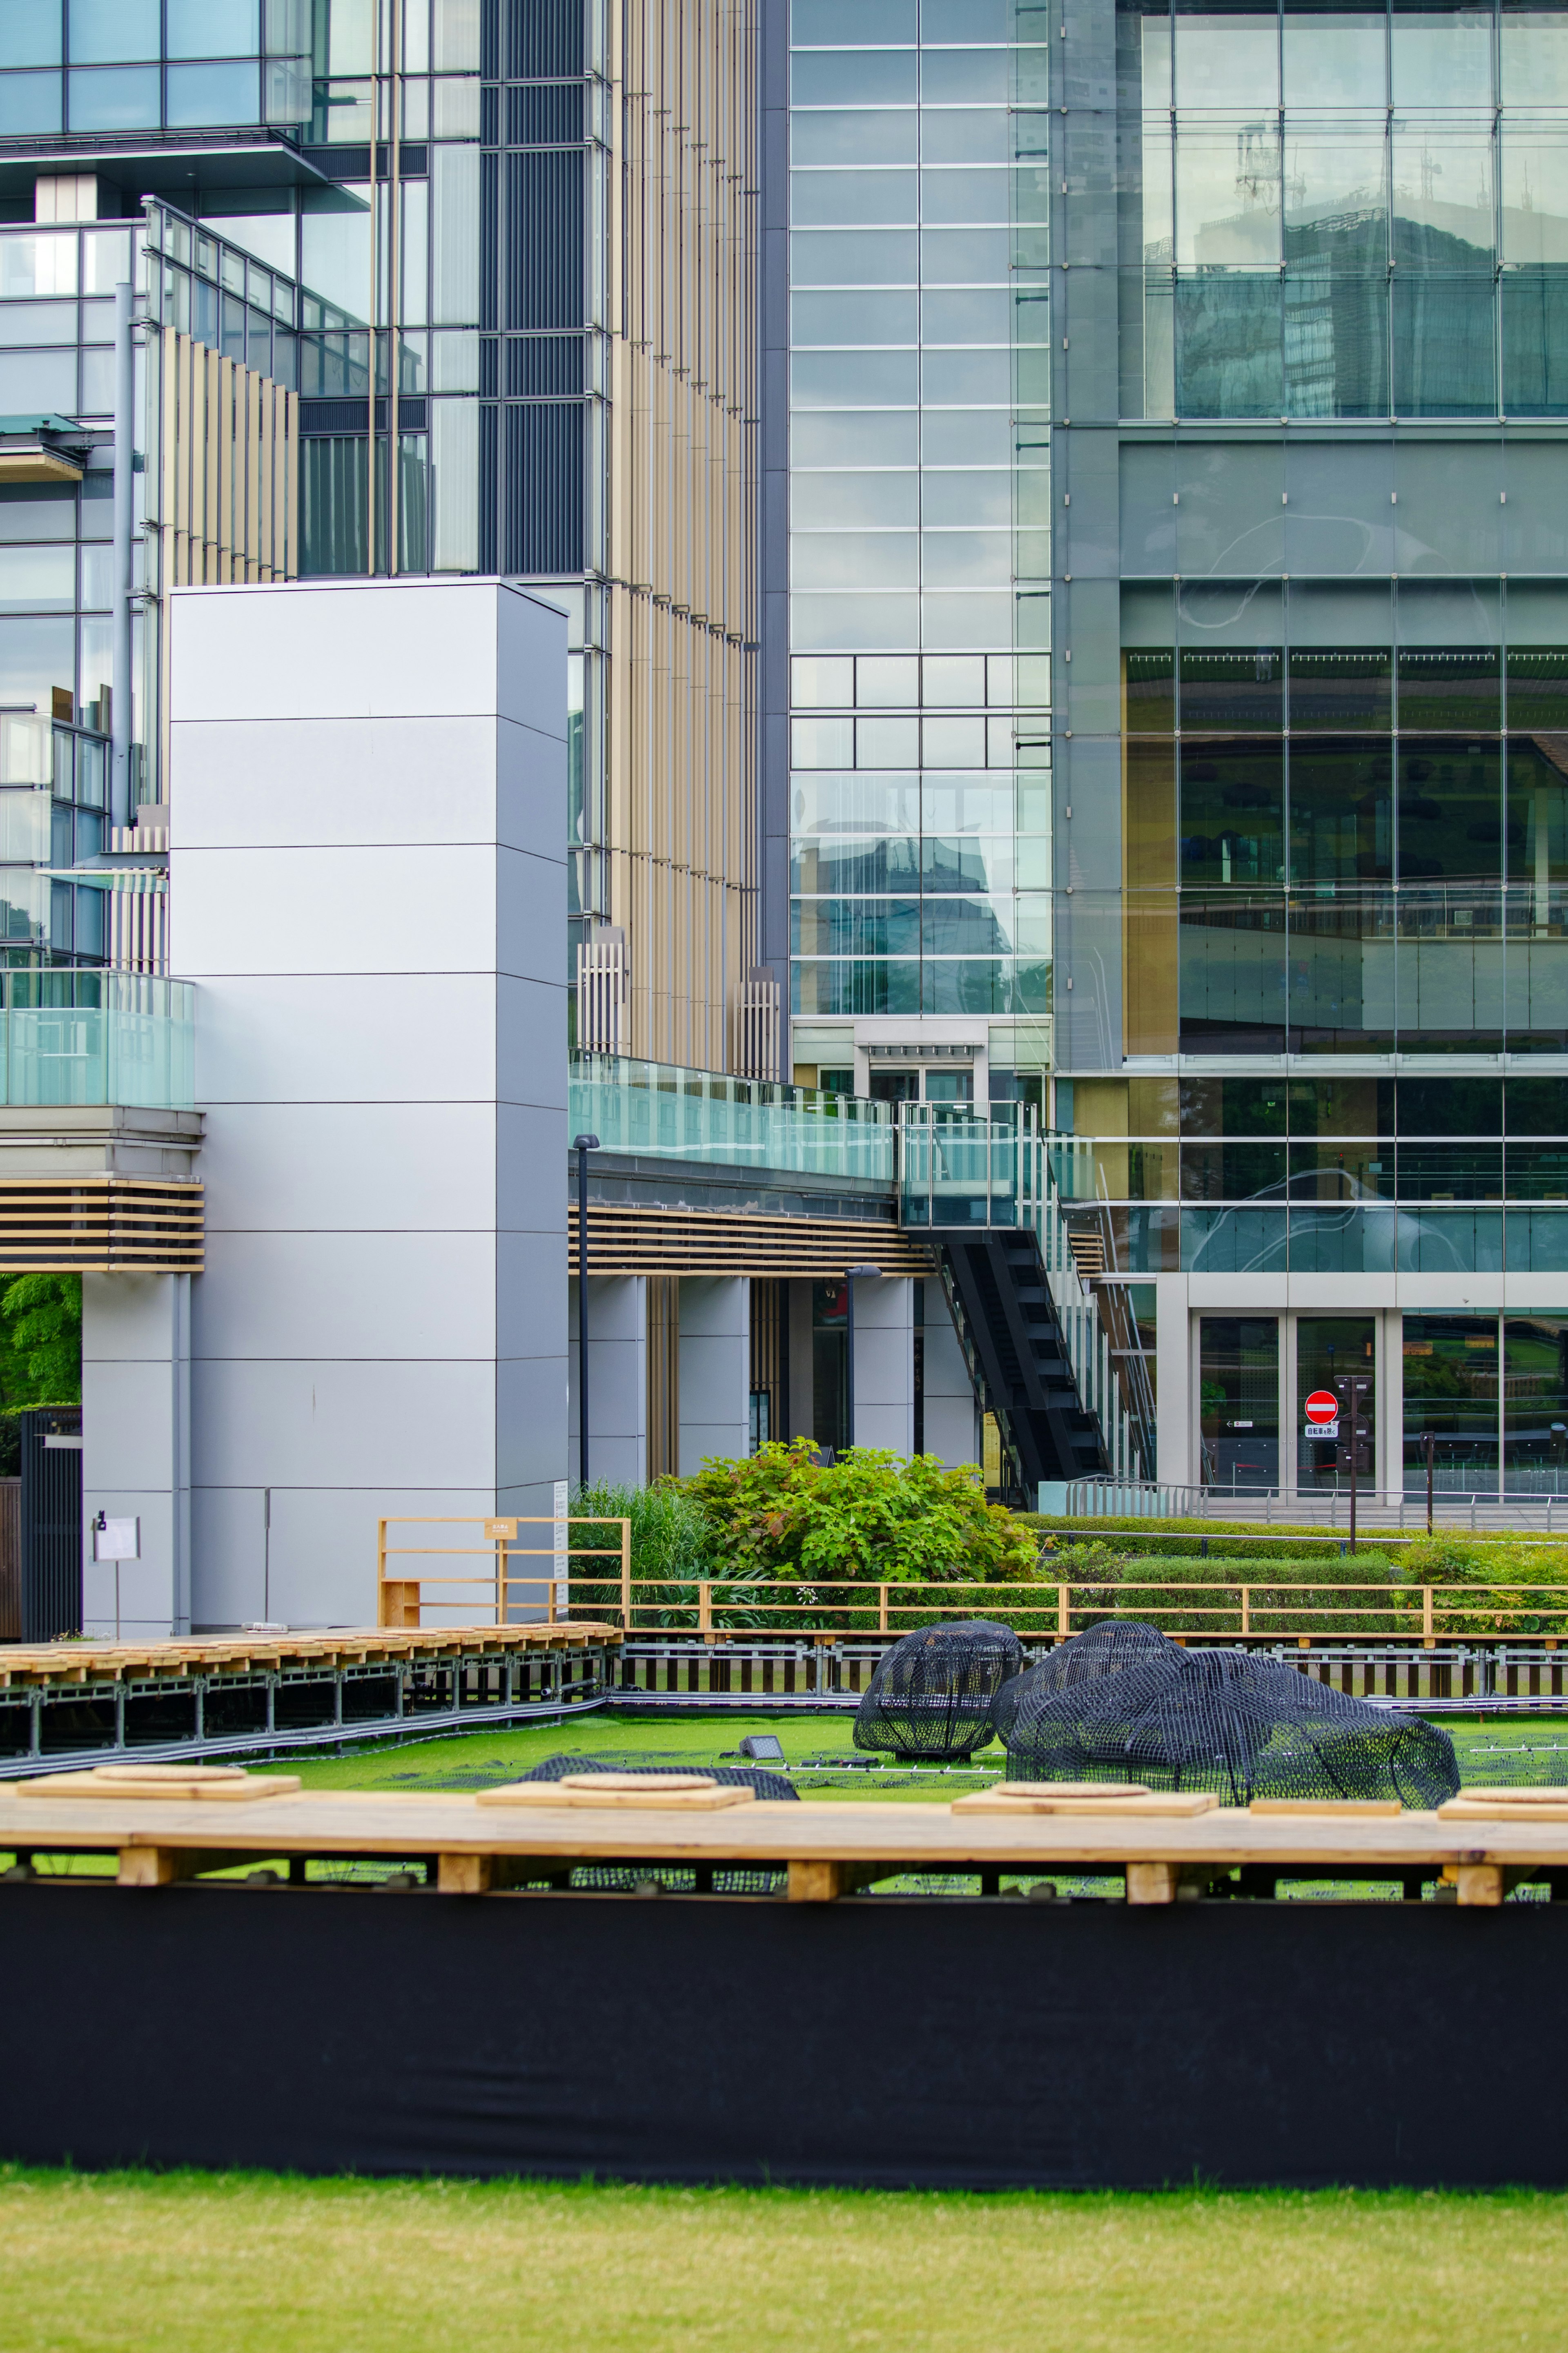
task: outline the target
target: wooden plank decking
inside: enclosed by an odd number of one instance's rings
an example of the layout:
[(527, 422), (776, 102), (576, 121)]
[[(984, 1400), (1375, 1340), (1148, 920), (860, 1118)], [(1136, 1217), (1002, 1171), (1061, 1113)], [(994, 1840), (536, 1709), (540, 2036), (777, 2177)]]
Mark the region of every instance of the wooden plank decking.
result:
[(609, 1625), (577, 1621), (430, 1629), (338, 1629), (310, 1632), (132, 1642), (86, 1640), (26, 1646), (9, 1643), (0, 1648), (0, 1686), (204, 1674), (252, 1668), (374, 1663), (378, 1659), (401, 1660), (578, 1650), (623, 1641), (619, 1630)]
[(1496, 1905), (1520, 1878), (1568, 1873), (1568, 1821), (1489, 1818), (1469, 1805), (1456, 1818), (1440, 1813), (1279, 1815), (1221, 1808), (1190, 1817), (956, 1814), (948, 1804), (760, 1801), (710, 1814), (497, 1804), (466, 1795), (306, 1791), (222, 1809), (195, 1800), (32, 1796), (21, 1782), (0, 1788), (0, 1850), (23, 1852), (115, 1852), (123, 1883), (153, 1884), (264, 1857), (438, 1857), (438, 1884), (447, 1892), (487, 1893), (579, 1862), (763, 1868), (788, 1873), (792, 1897), (826, 1900), (883, 1877), (916, 1873), (1126, 1874), (1130, 1900), (1159, 1903), (1240, 1865), (1289, 1877), (1447, 1878), (1463, 1904)]

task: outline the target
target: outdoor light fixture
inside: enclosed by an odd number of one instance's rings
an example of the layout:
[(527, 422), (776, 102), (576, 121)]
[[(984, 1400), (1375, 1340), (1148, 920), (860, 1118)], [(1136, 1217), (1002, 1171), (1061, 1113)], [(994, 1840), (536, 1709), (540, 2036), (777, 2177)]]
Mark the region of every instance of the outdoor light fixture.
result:
[(577, 1155), (579, 1397), (579, 1487), (585, 1491), (589, 1482), (589, 1411), (587, 1280), (588, 1267), (587, 1227), (587, 1155), (599, 1147), (599, 1138), (594, 1134), (578, 1134), (572, 1145)]
[(868, 1262), (851, 1265), (846, 1271), (847, 1321), (846, 1385), (847, 1388), (846, 1444), (851, 1448), (855, 1443), (855, 1391), (854, 1370), (855, 1336), (855, 1282), (861, 1278), (879, 1278), (881, 1271), (879, 1266)]

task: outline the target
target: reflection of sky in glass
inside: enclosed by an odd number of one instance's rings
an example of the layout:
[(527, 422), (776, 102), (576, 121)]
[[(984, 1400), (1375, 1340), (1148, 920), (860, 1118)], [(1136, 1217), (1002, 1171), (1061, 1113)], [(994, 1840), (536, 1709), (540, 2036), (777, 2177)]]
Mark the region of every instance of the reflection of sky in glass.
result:
[(1279, 139), (1274, 125), (1261, 121), (1209, 124), (1197, 118), (1179, 121), (1176, 152), (1175, 257), (1178, 263), (1266, 267), (1280, 259)]
[[(1495, 242), (1492, 142), (1489, 127), (1462, 127), (1451, 122), (1395, 125), (1392, 142), (1394, 219), (1418, 233), (1417, 257), (1430, 267), (1490, 267)], [(1398, 259), (1415, 258), (1401, 250)]]
[(1485, 11), (1426, 15), (1395, 14), (1392, 20), (1393, 103), (1397, 107), (1452, 106), (1471, 108), (1490, 103), (1492, 89), (1492, 13)]
[(1385, 102), (1386, 77), (1385, 21), (1383, 16), (1300, 16), (1285, 14), (1282, 37), (1284, 102), (1286, 106), (1382, 107)]
[(1175, 21), (1174, 73), (1175, 105), (1179, 108), (1277, 108), (1279, 101), (1279, 23), (1272, 14), (1267, 16), (1179, 16)]

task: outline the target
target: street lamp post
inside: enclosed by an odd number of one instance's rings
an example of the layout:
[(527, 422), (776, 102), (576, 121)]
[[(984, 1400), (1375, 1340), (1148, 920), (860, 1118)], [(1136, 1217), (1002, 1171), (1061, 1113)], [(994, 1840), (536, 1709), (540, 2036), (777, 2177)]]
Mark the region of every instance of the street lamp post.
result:
[(589, 1482), (589, 1415), (587, 1155), (600, 1145), (596, 1134), (579, 1134), (574, 1138), (574, 1149), (577, 1155), (579, 1398), (579, 1487), (585, 1492)]
[(879, 1267), (870, 1263), (857, 1263), (846, 1269), (847, 1318), (847, 1356), (846, 1360), (847, 1408), (846, 1419), (847, 1448), (855, 1445), (855, 1284), (857, 1278), (878, 1278), (881, 1272)]

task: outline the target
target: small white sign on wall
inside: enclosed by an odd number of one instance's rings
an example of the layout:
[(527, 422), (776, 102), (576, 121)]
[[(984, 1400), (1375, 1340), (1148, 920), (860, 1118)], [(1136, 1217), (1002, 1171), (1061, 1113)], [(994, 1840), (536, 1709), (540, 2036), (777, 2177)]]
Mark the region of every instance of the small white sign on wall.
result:
[(100, 1512), (94, 1524), (94, 1558), (99, 1561), (135, 1560), (140, 1558), (140, 1523), (138, 1517), (109, 1517)]

